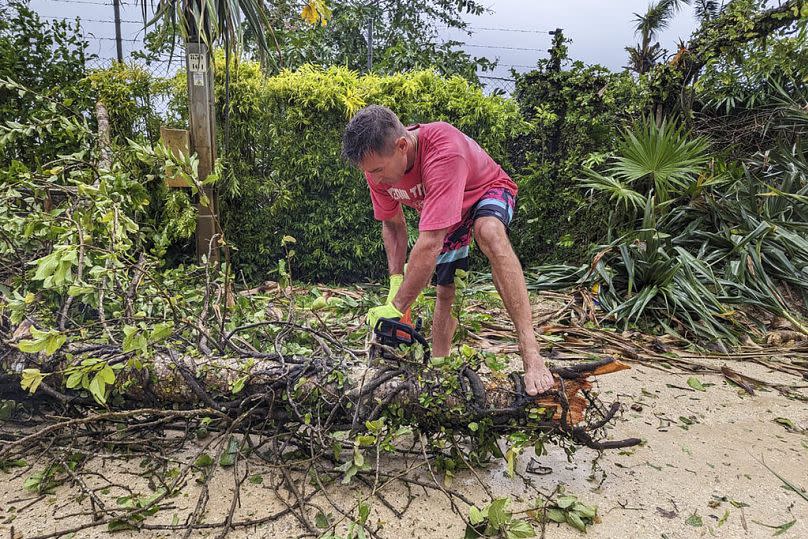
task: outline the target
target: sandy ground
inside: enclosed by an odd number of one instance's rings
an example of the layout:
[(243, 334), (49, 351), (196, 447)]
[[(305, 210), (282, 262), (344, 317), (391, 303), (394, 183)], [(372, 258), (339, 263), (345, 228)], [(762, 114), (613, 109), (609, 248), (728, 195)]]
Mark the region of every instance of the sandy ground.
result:
[[(536, 475), (525, 472), (532, 455), (525, 452), (519, 459), (516, 479), (509, 479), (500, 462), (478, 473), (479, 479), (469, 472), (459, 472), (452, 487), (482, 506), (487, 496), (478, 481), (484, 482), (495, 497), (511, 496), (515, 510), (528, 508), (538, 498), (537, 491), (550, 494), (559, 484), (586, 503), (597, 505), (601, 522), (589, 527), (588, 538), (771, 537), (777, 530), (762, 525), (777, 526), (797, 520), (781, 537), (808, 538), (808, 502), (785, 486), (764, 464), (801, 489), (808, 487), (808, 406), (769, 390), (749, 397), (717, 376), (699, 376), (707, 391), (694, 391), (686, 383), (690, 375), (666, 372), (636, 364), (633, 369), (601, 378), (599, 385), (603, 401), (621, 400), (625, 411), (610, 432), (610, 438), (640, 437), (646, 444), (627, 451), (609, 450), (598, 459), (596, 451), (578, 450), (569, 463), (563, 450), (554, 447), (538, 461), (553, 470), (549, 475)], [(33, 499), (22, 487), (31, 470), (0, 474), (0, 537), (10, 537), (30, 537), (64, 529), (87, 520), (87, 516), (70, 516), (89, 507), (87, 498), (76, 504), (76, 490), (61, 486), (54, 494), (27, 507)], [(463, 536), (465, 522), (451, 510), (447, 497), (437, 490), (414, 489), (409, 493), (398, 484), (381, 491), (392, 505), (402, 509), (410, 496), (414, 499), (401, 520), (379, 502), (372, 502), (369, 522), (382, 525), (377, 536), (389, 538), (405, 537), (426, 539)], [(235, 518), (259, 518), (282, 509), (272, 492), (272, 470), (251, 462), (248, 473), (265, 479), (260, 485), (245, 480)], [(218, 469), (210, 487), (210, 501), (202, 522), (220, 522), (229, 511), (234, 489), (233, 470)], [(191, 478), (181, 494), (169, 500), (172, 506), (147, 519), (151, 524), (181, 522), (196, 504), (199, 487)], [(227, 537), (297, 537), (304, 531), (290, 515), (274, 523), (230, 532)], [(126, 473), (122, 464), (97, 458), (90, 464), (111, 481), (126, 484), (147, 495), (151, 487), (135, 473)], [(800, 380), (751, 364), (732, 363), (732, 367), (746, 374), (793, 385)], [(330, 495), (348, 508), (368, 491), (352, 487), (330, 488)], [(569, 526), (551, 524), (545, 530), (546, 537), (563, 538), (584, 536)], [(176, 531), (117, 532), (116, 537), (174, 537), (180, 534)], [(72, 537), (107, 537), (106, 526), (76, 532)], [(805, 430), (801, 433), (790, 432), (774, 419), (784, 417)], [(98, 495), (113, 507), (118, 493), (114, 488)], [(194, 532), (193, 537), (217, 537), (221, 529)], [(702, 518), (700, 528), (686, 522), (694, 514)], [(312, 500), (325, 509), (329, 503), (319, 495)], [(128, 468), (137, 472), (136, 460)], [(345, 533), (344, 523), (336, 531)]]

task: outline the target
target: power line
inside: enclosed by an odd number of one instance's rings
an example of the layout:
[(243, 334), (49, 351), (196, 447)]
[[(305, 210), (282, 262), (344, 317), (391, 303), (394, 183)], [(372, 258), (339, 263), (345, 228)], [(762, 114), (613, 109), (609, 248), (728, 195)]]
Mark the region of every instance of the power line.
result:
[[(81, 16), (77, 16), (78, 19), (83, 22), (91, 22), (110, 23), (114, 23), (114, 20), (102, 19), (98, 19), (82, 18)], [(40, 15), (40, 18), (56, 20), (68, 20), (68, 17), (62, 17), (44, 16)], [(143, 21), (121, 19), (120, 23), (130, 23), (143, 24)]]
[(470, 44), (466, 43), (462, 45), (462, 47), (483, 48), (499, 49), (510, 50), (529, 51), (546, 52), (546, 49), (536, 48), (517, 47), (503, 46), (488, 45), (474, 44)]
[[(90, 36), (83, 36), (87, 39), (93, 39), (111, 41), (117, 41), (117, 39), (112, 37), (101, 37), (89, 35)], [(145, 42), (141, 39), (121, 39), (124, 42), (141, 43)]]
[(491, 31), (504, 31), (511, 32), (526, 33), (545, 34), (550, 31), (544, 30), (521, 29), (517, 28), (500, 28), (486, 27), (468, 26), (467, 28), (476, 30)]
[(66, 3), (84, 4), (113, 6), (112, 2), (101, 2), (89, 0), (46, 0), (46, 1)]

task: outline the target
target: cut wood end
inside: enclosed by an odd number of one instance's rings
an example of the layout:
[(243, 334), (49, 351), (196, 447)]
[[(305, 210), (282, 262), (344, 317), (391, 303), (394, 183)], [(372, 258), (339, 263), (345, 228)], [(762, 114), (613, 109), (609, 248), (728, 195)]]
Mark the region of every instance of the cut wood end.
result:
[(629, 365), (619, 360), (615, 360), (593, 370), (591, 374), (595, 376), (603, 375), (621, 371), (626, 370), (631, 368)]

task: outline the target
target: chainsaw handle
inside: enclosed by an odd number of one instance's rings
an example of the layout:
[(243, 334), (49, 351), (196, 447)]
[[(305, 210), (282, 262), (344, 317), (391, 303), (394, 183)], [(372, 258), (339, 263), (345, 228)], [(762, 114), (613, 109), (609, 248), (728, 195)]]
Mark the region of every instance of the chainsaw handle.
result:
[[(393, 318), (379, 318), (374, 328), (374, 332), (384, 344), (393, 345), (404, 345), (409, 346), (416, 342), (422, 345), (424, 352), (424, 364), (428, 364), (430, 357), (430, 352), (428, 343), (424, 337), (409, 323)], [(390, 342), (384, 342), (388, 340), (390, 338)], [(404, 338), (399, 336), (403, 334)]]

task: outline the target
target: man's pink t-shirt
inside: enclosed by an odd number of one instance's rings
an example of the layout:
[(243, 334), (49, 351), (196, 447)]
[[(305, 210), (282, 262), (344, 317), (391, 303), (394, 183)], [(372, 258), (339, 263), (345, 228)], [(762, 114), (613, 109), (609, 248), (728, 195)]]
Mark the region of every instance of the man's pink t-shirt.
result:
[(396, 185), (376, 185), (366, 175), (374, 210), (374, 218), (381, 221), (396, 217), (400, 204), (415, 208), (420, 214), (419, 231), (439, 230), (456, 226), (487, 191), (493, 188), (507, 188), (516, 196), (517, 186), (503, 170), (475, 141), (450, 124), (443, 122), (436, 122), (407, 127), (409, 131), (418, 128), (418, 142), (416, 159), (412, 167)]

